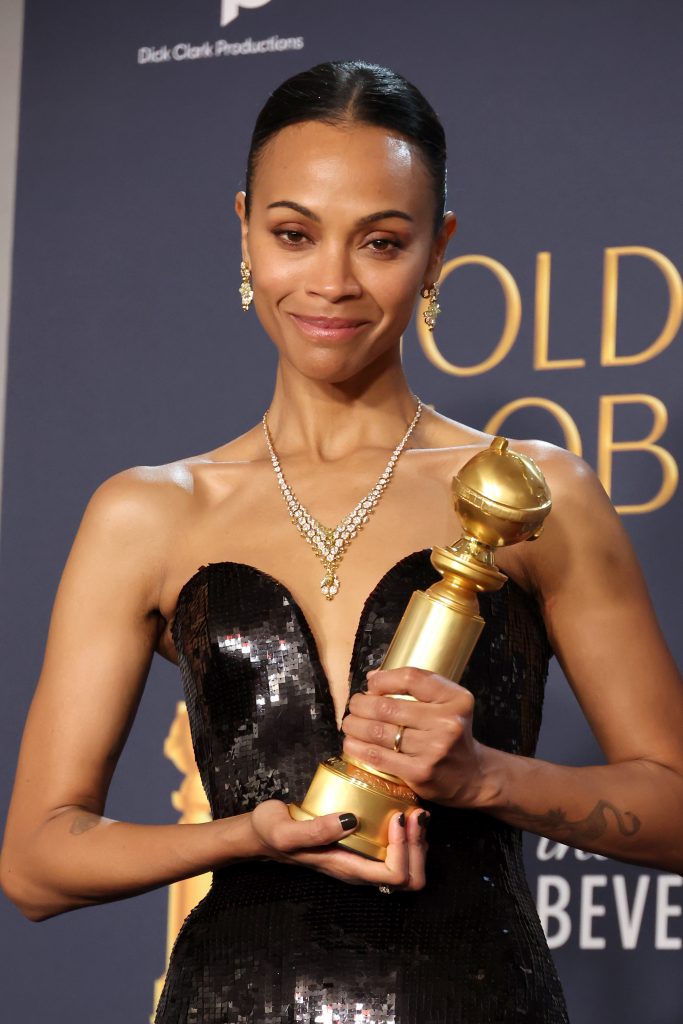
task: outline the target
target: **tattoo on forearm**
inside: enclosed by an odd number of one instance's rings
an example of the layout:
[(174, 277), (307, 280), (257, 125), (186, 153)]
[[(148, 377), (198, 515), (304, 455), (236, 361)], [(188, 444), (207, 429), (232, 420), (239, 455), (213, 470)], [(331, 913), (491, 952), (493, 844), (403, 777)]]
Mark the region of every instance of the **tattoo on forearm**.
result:
[(568, 841), (569, 845), (578, 844), (586, 840), (593, 841), (603, 836), (609, 827), (607, 812), (611, 812), (620, 834), (626, 837), (631, 837), (639, 831), (641, 826), (640, 819), (631, 811), (620, 811), (614, 804), (601, 799), (585, 818), (574, 821), (568, 820), (566, 812), (559, 808), (550, 810), (543, 814), (530, 814), (518, 805), (512, 805), (508, 808), (518, 820), (521, 827), (551, 831), (559, 834)]
[(72, 821), (69, 830), (70, 834), (79, 835), (91, 829), (97, 825), (101, 819), (98, 815), (85, 813), (76, 816)]

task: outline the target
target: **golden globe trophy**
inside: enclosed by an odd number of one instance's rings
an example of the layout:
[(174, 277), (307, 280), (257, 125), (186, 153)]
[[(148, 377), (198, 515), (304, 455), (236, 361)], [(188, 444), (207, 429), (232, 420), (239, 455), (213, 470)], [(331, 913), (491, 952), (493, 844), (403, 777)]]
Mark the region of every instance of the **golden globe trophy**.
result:
[[(425, 591), (415, 590), (379, 668), (385, 669), (410, 666), (428, 669), (458, 683), (485, 624), (479, 613), (477, 592), (498, 591), (508, 579), (494, 564), (494, 549), (538, 537), (551, 507), (550, 493), (542, 473), (532, 459), (509, 448), (507, 438), (495, 437), (488, 448), (468, 461), (452, 480), (452, 493), (463, 531), (459, 540), (448, 548), (433, 547), (430, 561), (443, 577)], [(356, 831), (340, 841), (341, 845), (375, 860), (385, 860), (389, 820), (394, 813), (413, 809), (419, 799), (403, 780), (343, 754), (320, 764), (301, 804), (289, 804), (290, 816), (299, 821), (334, 812), (353, 811), (360, 821)], [(409, 696), (395, 694), (394, 699), (416, 699)]]

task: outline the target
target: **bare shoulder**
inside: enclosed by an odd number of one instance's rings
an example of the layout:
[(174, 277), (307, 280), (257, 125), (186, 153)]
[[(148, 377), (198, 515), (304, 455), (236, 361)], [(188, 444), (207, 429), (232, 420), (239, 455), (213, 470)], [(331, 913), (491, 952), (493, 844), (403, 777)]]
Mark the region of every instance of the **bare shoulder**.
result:
[(119, 472), (105, 479), (96, 489), (89, 500), (84, 517), (84, 523), (92, 522), (120, 535), (129, 534), (131, 539), (171, 524), (191, 498), (195, 489), (194, 476), (187, 459), (165, 465), (155, 466), (136, 466)]
[(202, 506), (213, 501), (236, 482), (243, 466), (258, 454), (258, 427), (252, 429), (217, 448), (203, 453), (180, 458), (167, 464), (135, 466), (121, 471), (107, 478), (96, 488), (87, 505), (82, 521), (81, 532), (93, 529), (104, 532), (119, 542), (125, 542), (138, 549), (168, 550), (173, 538)]
[(510, 446), (531, 458), (541, 469), (550, 489), (553, 502), (553, 514), (564, 515), (573, 514), (580, 508), (587, 512), (589, 506), (593, 514), (600, 514), (617, 517), (613, 507), (596, 473), (584, 459), (556, 445), (540, 440), (522, 440), (510, 439)]
[[(597, 476), (585, 460), (558, 446), (542, 440), (507, 438), (511, 447), (531, 458), (541, 469), (551, 490), (553, 498), (561, 499), (562, 511), (579, 503), (593, 502), (609, 512), (612, 506)], [(429, 408), (422, 435), (424, 447), (428, 449), (435, 462), (441, 460), (451, 466), (463, 463), (490, 445), (495, 436), (454, 420)]]
[(116, 473), (103, 480), (89, 498), (62, 573), (56, 608), (69, 607), (75, 603), (95, 603), (94, 595), (106, 591), (110, 602), (115, 601), (119, 614), (125, 608), (134, 609), (133, 614), (145, 616), (157, 608), (174, 545), (191, 513), (196, 487), (191, 460), (181, 460), (165, 465), (132, 467)]
[(169, 555), (202, 498), (202, 482), (200, 468), (204, 461), (203, 457), (192, 457), (161, 465), (139, 465), (118, 472), (102, 481), (92, 494), (86, 506), (76, 538), (72, 559), (84, 555), (89, 562), (95, 553), (99, 563), (136, 566), (139, 574), (147, 572), (151, 580), (163, 581)]
[[(523, 544), (514, 553), (530, 590), (547, 597), (584, 573), (589, 562), (593, 572), (602, 571), (622, 580), (639, 574), (636, 558), (627, 533), (596, 473), (585, 460), (562, 448), (543, 440), (508, 438), (511, 448), (531, 458), (542, 471), (550, 490), (552, 509), (540, 538), (532, 544)], [(435, 458), (441, 458), (444, 471), (456, 470), (473, 455), (485, 449), (493, 439), (493, 435), (473, 429), (440, 416), (434, 425)]]
[[(607, 497), (591, 467), (584, 460), (553, 444), (541, 440), (508, 438), (511, 447), (531, 458), (541, 469), (551, 489), (555, 492), (585, 499), (591, 492), (597, 500)], [(477, 429), (430, 410), (423, 434), (423, 442), (435, 460), (443, 459), (451, 465), (464, 462), (489, 446), (495, 435)]]
[(552, 509), (540, 538), (532, 544), (524, 545), (529, 578), (534, 588), (548, 599), (562, 589), (585, 593), (587, 575), (609, 579), (618, 587), (641, 585), (642, 573), (626, 529), (595, 472), (585, 460), (557, 446), (541, 441), (510, 441), (511, 446), (532, 458), (541, 469), (549, 486), (552, 500)]

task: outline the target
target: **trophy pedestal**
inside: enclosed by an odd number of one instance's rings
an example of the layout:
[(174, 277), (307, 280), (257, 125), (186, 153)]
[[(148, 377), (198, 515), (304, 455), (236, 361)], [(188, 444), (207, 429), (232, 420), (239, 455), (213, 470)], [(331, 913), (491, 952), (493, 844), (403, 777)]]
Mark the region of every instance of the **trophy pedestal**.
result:
[(302, 803), (289, 805), (290, 816), (296, 820), (308, 820), (323, 815), (353, 809), (360, 822), (357, 831), (340, 840), (338, 844), (372, 859), (385, 860), (389, 820), (398, 811), (406, 813), (418, 806), (418, 798), (407, 785), (395, 777), (364, 766), (347, 758), (335, 757), (319, 765)]

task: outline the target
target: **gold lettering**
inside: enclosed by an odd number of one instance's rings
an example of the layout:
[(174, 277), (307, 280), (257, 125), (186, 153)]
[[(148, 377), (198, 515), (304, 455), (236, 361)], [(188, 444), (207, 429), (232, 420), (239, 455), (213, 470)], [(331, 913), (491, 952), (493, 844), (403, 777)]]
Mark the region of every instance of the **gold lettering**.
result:
[(440, 370), (453, 376), (468, 377), (486, 373), (503, 361), (512, 348), (516, 340), (521, 320), (521, 297), (514, 278), (504, 265), (489, 257), (481, 255), (463, 255), (447, 262), (444, 266), (440, 278), (441, 285), (449, 275), (460, 266), (471, 264), (484, 266), (491, 271), (500, 283), (505, 300), (505, 320), (502, 334), (488, 358), (475, 365), (467, 367), (457, 365), (447, 360), (438, 348), (434, 333), (430, 332), (424, 322), (422, 314), (426, 306), (425, 300), (418, 304), (417, 319), (416, 317), (418, 338), (428, 360)]
[[(618, 513), (625, 514), (644, 514), (657, 510), (670, 501), (676, 489), (679, 475), (677, 463), (669, 451), (654, 443), (661, 438), (668, 424), (668, 415), (666, 407), (660, 399), (648, 394), (601, 395), (598, 426), (598, 454), (597, 473), (609, 496), (612, 492), (613, 452), (646, 451), (655, 456), (659, 462), (662, 470), (662, 484), (657, 494), (650, 500), (641, 504), (615, 506)], [(653, 426), (645, 438), (628, 441), (614, 441), (614, 415), (615, 405), (641, 404), (650, 409), (653, 415)]]
[(536, 270), (534, 337), (534, 359), (533, 370), (578, 368), (585, 367), (585, 359), (579, 358), (549, 359), (549, 350), (550, 288), (551, 276), (551, 254), (547, 252), (537, 253)]
[(560, 405), (552, 400), (540, 397), (529, 396), (512, 400), (492, 415), (484, 428), (487, 433), (498, 434), (502, 424), (508, 417), (521, 408), (541, 408), (550, 413), (556, 420), (562, 429), (565, 440), (565, 447), (577, 456), (582, 456), (582, 443), (580, 434), (576, 423), (569, 413)]
[[(604, 249), (603, 305), (601, 348), (601, 365), (606, 366), (638, 365), (654, 358), (663, 352), (675, 337), (683, 318), (683, 282), (674, 264), (660, 252), (644, 246), (624, 246)], [(616, 354), (616, 348), (619, 257), (636, 255), (649, 259), (660, 269), (666, 281), (669, 293), (669, 312), (661, 333), (648, 347), (637, 353), (620, 356)]]

